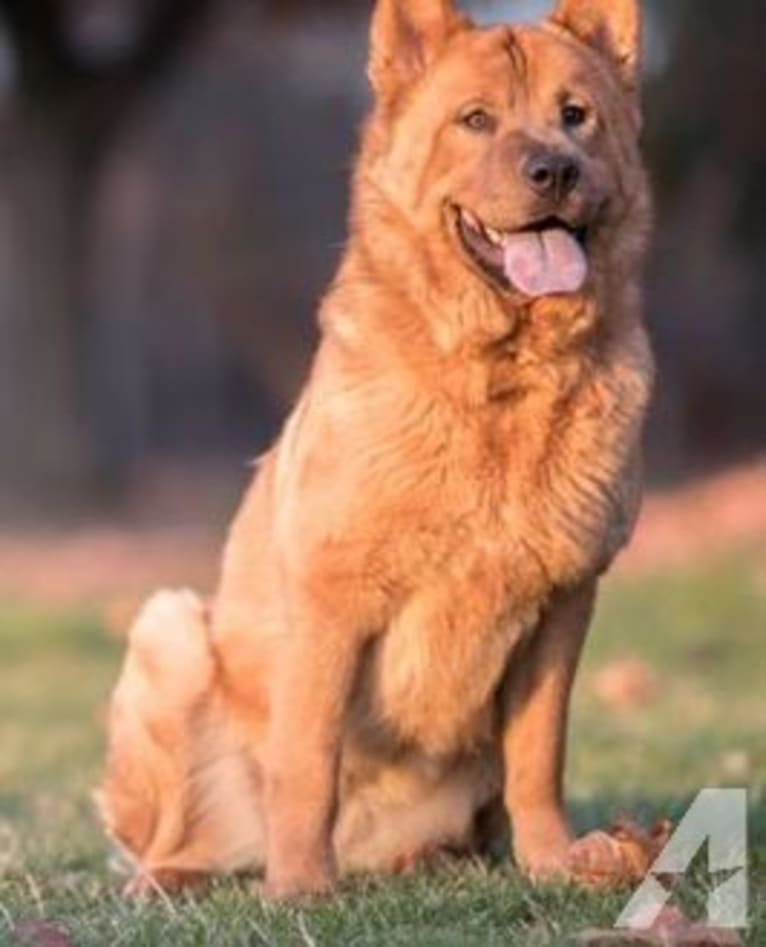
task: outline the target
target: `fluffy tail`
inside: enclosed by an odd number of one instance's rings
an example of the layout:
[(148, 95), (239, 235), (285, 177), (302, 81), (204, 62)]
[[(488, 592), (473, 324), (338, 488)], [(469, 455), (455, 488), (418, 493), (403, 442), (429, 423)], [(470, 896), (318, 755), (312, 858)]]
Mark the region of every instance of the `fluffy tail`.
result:
[(216, 683), (216, 668), (204, 606), (197, 596), (189, 592), (164, 592), (154, 595), (144, 607), (130, 632), (127, 656), (110, 706), (107, 773), (94, 797), (108, 833), (138, 869), (132, 890), (178, 887), (212, 873), (235, 871), (261, 863), (264, 837), (256, 790), (245, 756), (228, 729)]

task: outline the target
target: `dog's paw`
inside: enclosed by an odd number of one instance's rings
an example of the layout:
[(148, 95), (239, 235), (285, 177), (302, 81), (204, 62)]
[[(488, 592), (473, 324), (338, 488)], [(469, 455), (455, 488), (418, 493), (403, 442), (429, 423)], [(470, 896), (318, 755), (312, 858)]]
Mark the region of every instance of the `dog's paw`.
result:
[(542, 850), (538, 852), (528, 854), (521, 864), (523, 872), (534, 884), (545, 885), (565, 884), (573, 880), (569, 864), (568, 851), (557, 849), (555, 850)]
[(514, 831), (514, 852), (517, 864), (528, 878), (536, 884), (546, 884), (565, 883), (569, 880), (568, 855), (572, 842), (572, 838), (565, 819), (560, 812), (538, 812), (534, 819), (530, 818), (516, 825)]
[(308, 902), (331, 895), (335, 888), (334, 880), (328, 873), (318, 871), (308, 874), (279, 877), (267, 877), (265, 881), (254, 882), (251, 890), (259, 899), (272, 902), (286, 903), (299, 903)]
[(122, 893), (126, 899), (140, 901), (160, 899), (188, 892), (198, 892), (205, 888), (210, 882), (210, 876), (206, 874), (197, 872), (186, 872), (170, 870), (163, 870), (156, 872), (139, 874), (130, 879), (124, 887)]
[(421, 871), (428, 871), (433, 870), (447, 863), (454, 857), (454, 853), (446, 846), (433, 845), (423, 848), (403, 852), (393, 858), (391, 862), (385, 869), (386, 873), (402, 876), (409, 876)]

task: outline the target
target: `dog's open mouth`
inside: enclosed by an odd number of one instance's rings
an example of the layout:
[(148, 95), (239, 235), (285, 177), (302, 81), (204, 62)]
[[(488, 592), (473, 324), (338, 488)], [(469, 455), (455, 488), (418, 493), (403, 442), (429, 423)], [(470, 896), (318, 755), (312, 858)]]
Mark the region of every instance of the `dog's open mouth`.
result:
[(588, 229), (573, 227), (557, 217), (549, 217), (514, 231), (502, 231), (489, 227), (467, 210), (455, 206), (454, 210), (458, 237), (470, 261), (503, 290), (515, 289), (527, 296), (534, 298), (557, 294), (572, 294), (581, 291), (587, 279), (589, 267), (587, 253)]

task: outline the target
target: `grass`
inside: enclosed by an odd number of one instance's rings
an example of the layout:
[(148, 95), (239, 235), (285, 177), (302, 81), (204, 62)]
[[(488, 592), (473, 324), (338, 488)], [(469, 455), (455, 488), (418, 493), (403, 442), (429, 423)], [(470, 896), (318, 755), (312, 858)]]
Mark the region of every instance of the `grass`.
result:
[[(119, 662), (118, 646), (105, 635), (96, 615), (56, 614), (6, 603), (0, 609), (0, 944), (13, 943), (11, 931), (20, 921), (41, 919), (61, 926), (78, 947), (165, 945), (176, 947), (264, 947), (268, 945), (331, 947), (492, 947), (497, 944), (542, 947), (572, 944), (575, 933), (589, 927), (611, 927), (625, 902), (625, 895), (596, 896), (569, 889), (536, 890), (518, 877), (511, 863), (452, 865), (435, 874), (395, 880), (366, 879), (346, 886), (337, 899), (308, 909), (279, 909), (259, 904), (236, 882), (221, 882), (205, 899), (138, 905), (123, 902), (88, 800), (101, 758), (103, 708)], [(753, 553), (663, 576), (611, 579), (606, 586), (577, 694), (570, 771), (572, 806), (578, 828), (585, 831), (624, 811), (648, 820), (661, 815), (679, 816), (700, 787), (747, 784), (751, 792), (751, 927), (745, 942), (753, 946), (766, 944), (766, 693), (763, 677), (766, 617), (763, 557)], [(659, 691), (654, 701), (629, 713), (606, 707), (594, 694), (593, 681), (599, 668), (627, 655), (639, 656), (656, 670)], [(706, 873), (699, 866), (685, 885), (682, 896), (695, 905), (704, 904)]]

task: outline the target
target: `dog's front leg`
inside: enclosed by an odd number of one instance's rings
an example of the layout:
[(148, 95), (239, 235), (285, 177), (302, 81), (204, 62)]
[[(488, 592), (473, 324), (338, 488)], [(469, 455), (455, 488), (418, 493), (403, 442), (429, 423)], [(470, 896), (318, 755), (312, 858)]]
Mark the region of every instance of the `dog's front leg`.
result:
[(265, 800), (267, 832), (267, 869), (265, 895), (280, 899), (321, 894), (330, 890), (335, 879), (335, 867), (331, 841), (338, 791), (338, 775), (344, 717), (354, 679), (362, 644), (337, 618), (328, 618), (315, 609), (303, 607), (300, 611), (281, 656), (272, 691), (272, 707), (266, 763)]
[(592, 615), (596, 586), (595, 579), (574, 591), (559, 594), (550, 607), (525, 652), (511, 668), (506, 691), (503, 742), (505, 769), (505, 802), (513, 827), (515, 857), (520, 865), (532, 878), (541, 879), (567, 876), (566, 864), (571, 838), (563, 798), (563, 777), (570, 693)]

